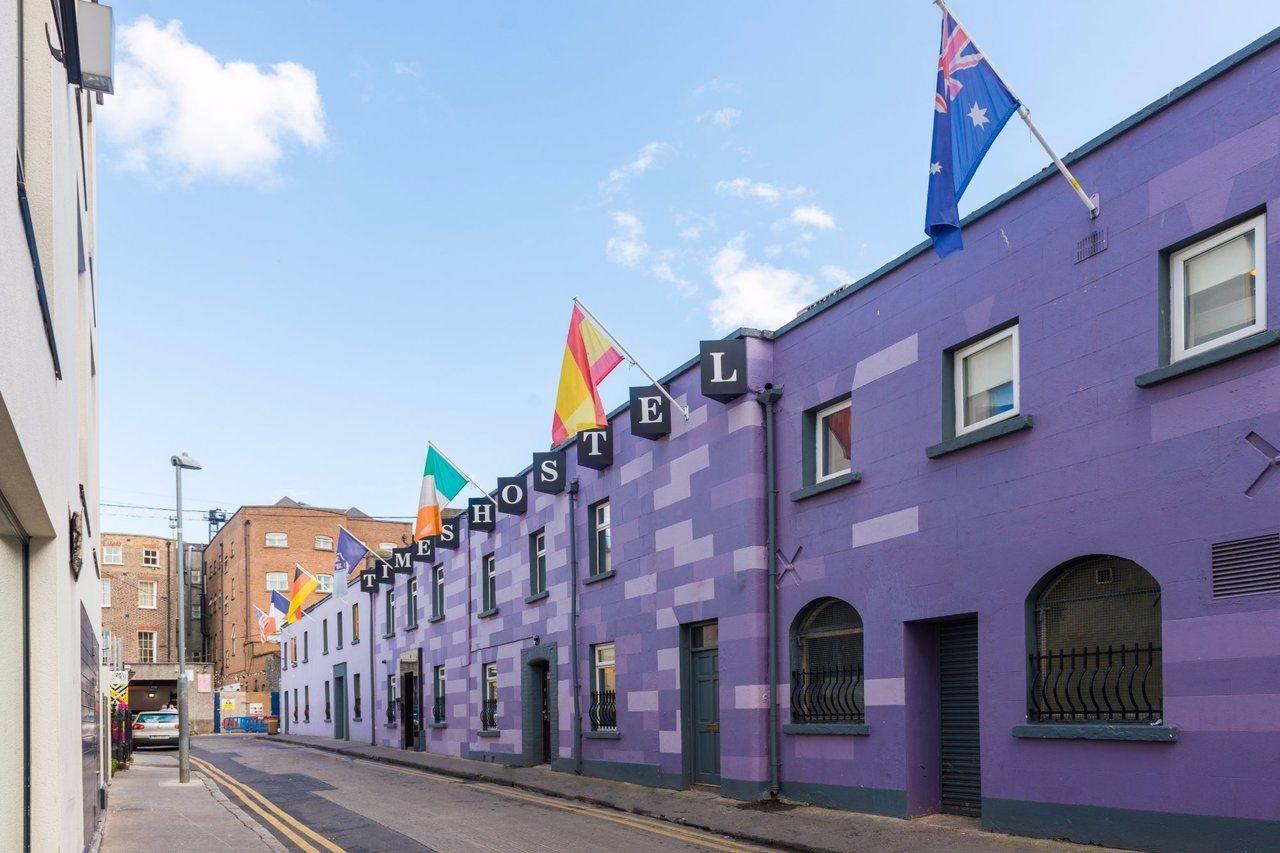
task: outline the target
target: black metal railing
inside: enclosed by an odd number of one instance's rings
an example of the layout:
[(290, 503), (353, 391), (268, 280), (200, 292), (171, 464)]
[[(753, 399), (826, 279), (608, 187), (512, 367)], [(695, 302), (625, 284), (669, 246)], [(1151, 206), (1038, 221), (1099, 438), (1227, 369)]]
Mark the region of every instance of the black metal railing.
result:
[(609, 731), (616, 730), (617, 722), (616, 691), (592, 691), (591, 698), (589, 716), (593, 731)]
[(433, 722), (437, 724), (441, 724), (445, 722), (445, 696), (436, 696), (433, 700), (432, 710)]
[(793, 670), (791, 684), (791, 715), (793, 723), (822, 723), (845, 722), (860, 723), (864, 721), (863, 682), (863, 668), (859, 666), (831, 666)]
[(480, 717), (482, 730), (492, 730), (497, 728), (497, 699), (482, 700)]
[(1032, 673), (1027, 717), (1033, 721), (1078, 721), (1105, 720), (1125, 722), (1152, 722), (1162, 719), (1162, 685), (1161, 648), (1152, 643), (1061, 650), (1029, 655)]

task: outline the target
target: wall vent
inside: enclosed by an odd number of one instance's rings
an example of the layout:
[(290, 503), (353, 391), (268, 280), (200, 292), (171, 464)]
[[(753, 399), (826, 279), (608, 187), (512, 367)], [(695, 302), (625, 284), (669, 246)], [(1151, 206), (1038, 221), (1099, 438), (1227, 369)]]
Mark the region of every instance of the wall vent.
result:
[(1212, 557), (1212, 594), (1214, 598), (1231, 597), (1280, 592), (1280, 533), (1214, 544), (1211, 547)]
[(1079, 263), (1107, 249), (1109, 244), (1107, 228), (1101, 228), (1092, 232), (1087, 236), (1076, 243), (1075, 263)]

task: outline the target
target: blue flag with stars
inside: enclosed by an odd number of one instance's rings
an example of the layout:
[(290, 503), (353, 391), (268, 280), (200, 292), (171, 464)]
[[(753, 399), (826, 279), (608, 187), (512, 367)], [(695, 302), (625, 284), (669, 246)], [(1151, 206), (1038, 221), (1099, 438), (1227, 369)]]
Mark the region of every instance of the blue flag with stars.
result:
[(958, 202), (986, 152), (1008, 120), (1018, 109), (1019, 103), (984, 57), (972, 43), (966, 31), (944, 9), (936, 92), (925, 231), (932, 238), (935, 251), (942, 257), (963, 248), (959, 225)]

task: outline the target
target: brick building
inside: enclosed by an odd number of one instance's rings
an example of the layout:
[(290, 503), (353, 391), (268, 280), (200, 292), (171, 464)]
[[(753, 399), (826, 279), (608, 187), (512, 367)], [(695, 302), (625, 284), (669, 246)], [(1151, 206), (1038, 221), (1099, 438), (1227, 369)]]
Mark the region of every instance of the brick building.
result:
[(209, 640), (209, 653), (217, 686), (238, 685), (245, 691), (273, 690), (278, 680), (277, 645), (259, 642), (255, 606), (267, 611), (273, 588), (286, 592), (297, 563), (321, 579), (321, 589), (308, 600), (307, 607), (322, 599), (332, 581), (331, 568), (340, 525), (371, 547), (382, 550), (401, 546), (410, 533), (409, 523), (373, 519), (356, 508), (345, 510), (309, 506), (286, 497), (273, 505), (243, 506), (230, 517), (204, 549), (205, 618)]
[(163, 537), (103, 532), (102, 537), (102, 641), (108, 663), (151, 663), (176, 661), (176, 561), (174, 541)]

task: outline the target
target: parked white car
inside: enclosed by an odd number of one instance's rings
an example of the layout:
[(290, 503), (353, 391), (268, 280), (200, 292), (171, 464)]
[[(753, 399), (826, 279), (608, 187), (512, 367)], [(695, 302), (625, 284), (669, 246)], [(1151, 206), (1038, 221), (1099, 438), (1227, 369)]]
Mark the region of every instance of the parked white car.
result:
[(135, 746), (150, 745), (177, 745), (179, 740), (179, 714), (175, 711), (154, 711), (152, 712), (140, 712), (135, 716), (132, 728), (132, 733)]

